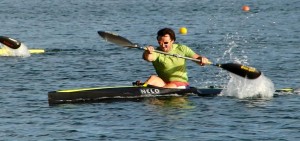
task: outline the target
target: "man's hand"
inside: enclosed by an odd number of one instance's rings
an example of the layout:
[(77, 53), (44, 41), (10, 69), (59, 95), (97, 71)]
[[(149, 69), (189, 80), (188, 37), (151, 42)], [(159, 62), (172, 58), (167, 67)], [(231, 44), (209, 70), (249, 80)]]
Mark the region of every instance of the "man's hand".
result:
[(200, 61), (198, 64), (202, 66), (207, 65), (212, 63), (205, 57), (198, 57), (197, 59), (201, 60)]
[(146, 50), (148, 54), (152, 54), (154, 51), (154, 47), (152, 46), (148, 46), (147, 45)]
[(154, 48), (153, 46), (148, 46), (144, 49), (146, 49), (143, 54), (143, 59), (150, 62), (154, 60), (153, 58)]

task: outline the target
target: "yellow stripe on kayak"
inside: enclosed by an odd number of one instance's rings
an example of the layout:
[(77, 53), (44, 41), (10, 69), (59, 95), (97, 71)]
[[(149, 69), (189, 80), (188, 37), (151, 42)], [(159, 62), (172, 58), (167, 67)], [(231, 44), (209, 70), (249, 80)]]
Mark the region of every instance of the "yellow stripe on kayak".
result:
[(133, 87), (137, 87), (135, 86), (117, 86), (115, 87), (102, 87), (88, 88), (75, 89), (65, 90), (59, 90), (56, 92), (64, 92), (62, 93), (67, 92), (76, 92), (83, 91), (92, 90), (101, 89), (114, 88), (118, 88)]
[(292, 88), (284, 88), (276, 90), (278, 92), (293, 92), (295, 90)]
[[(59, 92), (66, 93), (73, 92), (77, 92), (82, 91), (93, 90), (100, 89), (98, 90), (102, 89), (113, 88), (118, 88), (133, 87), (139, 87), (137, 86), (116, 86), (114, 87), (102, 87), (86, 88), (75, 89), (63, 90), (59, 90), (55, 92)], [(292, 92), (295, 90), (292, 88), (284, 88), (280, 89), (277, 89), (276, 92)], [(145, 87), (147, 86), (142, 86)]]
[(40, 54), (45, 53), (45, 50), (43, 49), (29, 49), (29, 52), (32, 54)]

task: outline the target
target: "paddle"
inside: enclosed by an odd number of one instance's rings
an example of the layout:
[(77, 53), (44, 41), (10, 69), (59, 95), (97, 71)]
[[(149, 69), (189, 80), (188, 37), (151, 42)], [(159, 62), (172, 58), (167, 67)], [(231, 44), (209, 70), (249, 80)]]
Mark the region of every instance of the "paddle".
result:
[[(211, 63), (210, 65), (216, 66), (224, 69), (230, 72), (245, 78), (251, 79), (255, 79), (259, 77), (261, 74), (261, 72), (255, 68), (243, 65), (234, 63), (216, 64)], [(143, 50), (147, 49), (143, 47), (142, 47), (137, 44), (133, 43), (127, 39), (121, 36), (108, 32), (102, 31), (98, 31), (98, 34), (105, 40), (112, 43), (116, 44), (120, 46), (131, 48), (135, 48)], [(171, 56), (179, 58), (181, 58), (198, 62), (201, 62), (201, 60), (196, 59), (188, 57), (177, 55), (179, 54), (170, 54), (162, 51), (156, 50), (155, 51), (155, 52)]]
[(13, 49), (17, 49), (21, 46), (21, 42), (17, 40), (7, 37), (3, 36), (0, 36), (0, 42), (5, 45)]

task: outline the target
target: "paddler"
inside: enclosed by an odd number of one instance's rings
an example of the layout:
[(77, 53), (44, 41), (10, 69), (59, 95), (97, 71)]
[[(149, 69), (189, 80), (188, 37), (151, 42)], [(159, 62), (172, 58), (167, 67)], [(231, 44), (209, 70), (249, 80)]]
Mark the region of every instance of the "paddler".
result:
[[(186, 88), (189, 86), (188, 79), (186, 64), (186, 60), (181, 58), (165, 55), (154, 52), (154, 47), (150, 45), (146, 47), (146, 49), (143, 54), (143, 59), (152, 63), (156, 71), (157, 75), (151, 75), (144, 83), (144, 85), (151, 85), (159, 87), (170, 88)], [(157, 39), (159, 46), (155, 49), (161, 51), (171, 54), (177, 54), (183, 56), (201, 60), (198, 64), (202, 66), (209, 64), (209, 60), (205, 57), (197, 54), (191, 49), (188, 46), (174, 43), (176, 41), (176, 37), (174, 31), (169, 28), (163, 28), (157, 32)]]

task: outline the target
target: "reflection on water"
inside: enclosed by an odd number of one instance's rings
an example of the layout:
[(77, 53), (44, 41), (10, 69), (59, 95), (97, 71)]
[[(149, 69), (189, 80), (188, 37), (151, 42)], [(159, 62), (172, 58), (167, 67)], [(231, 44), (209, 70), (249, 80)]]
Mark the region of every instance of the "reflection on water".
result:
[(266, 107), (269, 103), (270, 105), (270, 100), (272, 99), (261, 98), (255, 97), (257, 98), (249, 98), (241, 99), (241, 101), (245, 106), (250, 108), (251, 107)]
[(173, 108), (186, 109), (190, 109), (195, 108), (188, 99), (187, 97), (169, 97), (167, 98), (150, 98), (146, 100), (146, 103), (153, 105), (154, 105), (167, 108)]

